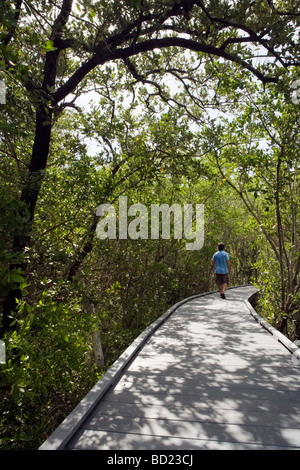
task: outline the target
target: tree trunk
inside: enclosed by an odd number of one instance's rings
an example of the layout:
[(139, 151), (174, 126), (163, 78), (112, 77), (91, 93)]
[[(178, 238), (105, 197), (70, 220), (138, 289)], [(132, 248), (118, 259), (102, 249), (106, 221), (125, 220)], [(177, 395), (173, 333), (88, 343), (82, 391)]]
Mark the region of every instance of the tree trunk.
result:
[(296, 317), (294, 321), (295, 325), (295, 340), (300, 340), (300, 310), (299, 308), (295, 316)]
[[(36, 109), (35, 134), (28, 174), (24, 182), (20, 200), (27, 205), (29, 212), (29, 220), (24, 221), (24, 226), (20, 228), (19, 234), (14, 237), (12, 249), (16, 257), (24, 255), (25, 247), (29, 245), (31, 234), (31, 229), (37, 202), (47, 163), (52, 128), (53, 100), (50, 94), (50, 90), (54, 90), (57, 72), (57, 65), (59, 54), (59, 49), (57, 48), (53, 51), (47, 52), (45, 61), (42, 86), (34, 90), (37, 102)], [(22, 299), (22, 292), (18, 285), (17, 288), (11, 289), (4, 300), (2, 314), (2, 334), (11, 328), (11, 314), (17, 310), (18, 301)], [(64, 25), (68, 18), (72, 5), (72, 0), (64, 0), (61, 10), (53, 25), (51, 38), (56, 43), (60, 36)], [(23, 261), (16, 264), (15, 262), (11, 264), (10, 269), (12, 271), (17, 267), (21, 267), (25, 273), (26, 269), (26, 261), (23, 256)]]
[(93, 348), (94, 359), (97, 369), (99, 372), (103, 370), (104, 366), (104, 357), (101, 340), (98, 324), (96, 324), (95, 327), (92, 340)]
[[(97, 369), (99, 372), (103, 370), (104, 366), (104, 356), (102, 346), (100, 333), (100, 329), (98, 323), (96, 323), (92, 335), (92, 341), (94, 362), (96, 365)], [(94, 303), (89, 302), (91, 301), (86, 300), (84, 303), (86, 309), (89, 315), (91, 315), (95, 318), (96, 318), (95, 309)]]
[(277, 330), (278, 328), (278, 331), (284, 334), (285, 334), (285, 333), (287, 329), (287, 317), (282, 316), (281, 315), (280, 320)]
[[(9, 270), (11, 271), (21, 267), (25, 273), (27, 263), (24, 257), (24, 253), (26, 246), (30, 244), (31, 229), (35, 211), (36, 204), (43, 179), (48, 157), (51, 134), (51, 119), (52, 115), (50, 107), (46, 108), (42, 102), (36, 114), (36, 131), (29, 171), (24, 182), (20, 200), (27, 205), (29, 212), (29, 219), (25, 220), (24, 224), (20, 229), (18, 234), (16, 234), (13, 241), (12, 250), (16, 258), (20, 255), (19, 259), (23, 256), (23, 260), (11, 263)], [(17, 309), (18, 303), (22, 298), (22, 292), (18, 284), (15, 288), (10, 289), (3, 302), (1, 331), (2, 335), (11, 329), (12, 315)]]

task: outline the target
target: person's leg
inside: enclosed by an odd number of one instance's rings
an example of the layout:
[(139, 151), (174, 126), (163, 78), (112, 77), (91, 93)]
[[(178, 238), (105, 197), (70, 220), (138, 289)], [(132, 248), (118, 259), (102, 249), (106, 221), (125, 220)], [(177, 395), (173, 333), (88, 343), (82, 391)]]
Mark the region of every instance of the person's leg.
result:
[(226, 275), (223, 275), (222, 292), (221, 294), (222, 298), (226, 298), (225, 296), (225, 292), (229, 284), (229, 278), (228, 274), (224, 274)]
[(225, 292), (228, 286), (228, 275), (226, 274), (227, 275), (222, 275), (222, 279), (220, 283), (220, 297), (224, 299), (226, 298), (225, 296)]
[(218, 274), (216, 274), (216, 281), (219, 288), (220, 297), (223, 298), (225, 298), (225, 292), (228, 286), (227, 278), (226, 275)]
[(224, 283), (220, 285), (220, 296), (221, 298), (225, 298), (225, 296), (226, 284)]
[(220, 296), (221, 298), (222, 292), (222, 288), (223, 288), (222, 284), (223, 284), (222, 280), (221, 275), (216, 273), (215, 276), (216, 282), (219, 289)]
[(223, 284), (219, 284), (219, 289), (220, 297), (222, 295), (223, 291)]

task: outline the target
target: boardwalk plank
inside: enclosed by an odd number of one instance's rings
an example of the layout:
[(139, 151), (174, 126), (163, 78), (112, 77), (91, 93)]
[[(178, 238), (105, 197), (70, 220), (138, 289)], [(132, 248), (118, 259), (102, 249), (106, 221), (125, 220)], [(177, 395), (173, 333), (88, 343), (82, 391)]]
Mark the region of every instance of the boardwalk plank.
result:
[(186, 451), (205, 450), (297, 450), (299, 447), (271, 445), (245, 442), (239, 442), (221, 441), (219, 437), (206, 439), (193, 439), (182, 437), (178, 438), (174, 437), (147, 435), (143, 436), (143, 440), (141, 440), (139, 435), (116, 433), (103, 431), (85, 430), (79, 432), (79, 438), (74, 445), (73, 449), (80, 450), (130, 450), (132, 449), (137, 451), (146, 449), (151, 451), (178, 451), (182, 450)]
[[(292, 414), (283, 412), (283, 409), (278, 412), (263, 412), (257, 409), (252, 409), (250, 414), (244, 413), (240, 405), (238, 410), (234, 409), (223, 403), (221, 409), (217, 401), (214, 407), (212, 402), (203, 406), (199, 402), (193, 406), (189, 405), (183, 406), (173, 406), (169, 405), (168, 407), (151, 405), (143, 405), (139, 403), (119, 403), (117, 410), (114, 402), (108, 402), (106, 401), (98, 407), (91, 420), (93, 423), (104, 416), (108, 416), (112, 417), (119, 416), (160, 419), (169, 419), (183, 421), (192, 421), (222, 423), (251, 425), (252, 424), (260, 426), (270, 426), (300, 428), (300, 410), (296, 408), (296, 413)], [(89, 426), (86, 422), (84, 426)]]

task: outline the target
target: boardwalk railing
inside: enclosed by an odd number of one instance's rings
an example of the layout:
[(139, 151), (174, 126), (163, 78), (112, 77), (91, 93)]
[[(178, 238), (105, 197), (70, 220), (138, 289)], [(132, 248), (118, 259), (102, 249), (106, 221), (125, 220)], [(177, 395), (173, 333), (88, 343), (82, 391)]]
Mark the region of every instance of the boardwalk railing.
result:
[(255, 310), (249, 302), (248, 303), (250, 312), (254, 319), (264, 328), (279, 342), (292, 354), (292, 362), (295, 364), (300, 365), (300, 349), (292, 342), (289, 339), (263, 319)]

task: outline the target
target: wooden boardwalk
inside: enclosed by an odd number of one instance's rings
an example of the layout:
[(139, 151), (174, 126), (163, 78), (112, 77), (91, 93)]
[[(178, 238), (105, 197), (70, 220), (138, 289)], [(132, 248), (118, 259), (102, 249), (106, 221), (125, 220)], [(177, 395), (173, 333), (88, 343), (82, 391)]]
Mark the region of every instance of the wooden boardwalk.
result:
[(299, 349), (263, 322), (250, 305), (247, 299), (257, 291), (251, 285), (227, 290), (227, 300), (220, 300), (218, 293), (196, 296), (172, 308), (144, 333), (135, 342), (95, 386), (72, 413), (39, 449), (130, 450), (225, 450), (300, 449), (300, 358)]

